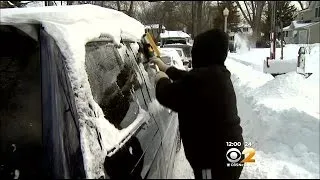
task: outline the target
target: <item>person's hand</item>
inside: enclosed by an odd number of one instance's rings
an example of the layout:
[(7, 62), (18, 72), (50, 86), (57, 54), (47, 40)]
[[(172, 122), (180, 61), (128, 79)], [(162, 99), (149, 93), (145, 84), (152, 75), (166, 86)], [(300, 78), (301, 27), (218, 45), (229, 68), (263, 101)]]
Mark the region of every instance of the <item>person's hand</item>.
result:
[(151, 59), (150, 57), (150, 63), (153, 63), (158, 66), (159, 70), (163, 72), (167, 72), (165, 71), (171, 66), (166, 65), (160, 58), (156, 57), (152, 57)]
[(169, 78), (167, 74), (161, 71), (157, 72), (157, 74), (155, 76), (155, 83), (156, 85), (158, 81), (162, 78)]

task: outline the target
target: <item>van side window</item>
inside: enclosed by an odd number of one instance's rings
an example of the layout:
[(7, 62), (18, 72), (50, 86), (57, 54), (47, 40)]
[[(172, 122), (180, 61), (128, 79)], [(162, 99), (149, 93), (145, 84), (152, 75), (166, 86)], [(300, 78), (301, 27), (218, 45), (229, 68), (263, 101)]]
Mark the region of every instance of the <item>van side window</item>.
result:
[(86, 58), (85, 63), (91, 89), (94, 99), (99, 105), (103, 111), (106, 119), (116, 127), (116, 128), (121, 129), (125, 128), (131, 124), (137, 117), (139, 110), (139, 104), (137, 103), (135, 89), (139, 89), (139, 82), (136, 74), (129, 64), (122, 60), (116, 47), (112, 43), (106, 42), (91, 42), (86, 44)]

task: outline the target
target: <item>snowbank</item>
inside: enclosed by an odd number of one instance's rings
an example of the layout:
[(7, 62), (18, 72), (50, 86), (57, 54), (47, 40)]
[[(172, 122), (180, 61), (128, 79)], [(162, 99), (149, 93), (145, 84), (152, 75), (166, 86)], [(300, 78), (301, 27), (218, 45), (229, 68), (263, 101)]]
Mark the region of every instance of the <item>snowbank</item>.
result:
[[(226, 61), (226, 65), (232, 74), (232, 80), (239, 99), (244, 98), (249, 107), (243, 110), (239, 110), (239, 113), (243, 113), (247, 116), (246, 114), (251, 113), (250, 118), (242, 118), (242, 125), (244, 129), (244, 136), (245, 140), (253, 143), (256, 150), (256, 163), (245, 166), (241, 178), (319, 178), (319, 84), (293, 72), (273, 78), (271, 75), (262, 73), (254, 68), (235, 61), (230, 58)], [(263, 58), (256, 54), (255, 59)], [(237, 107), (243, 109), (243, 104)], [(313, 61), (319, 61), (319, 59), (313, 59)]]
[[(270, 56), (270, 48), (252, 48), (248, 51), (244, 50), (245, 43), (241, 41), (240, 40), (241, 47), (240, 45), (241, 48), (238, 53), (229, 53), (228, 57), (236, 61), (240, 62), (244, 64), (252, 67), (256, 70), (263, 72), (263, 64), (265, 59)], [(318, 57), (319, 59), (319, 52), (320, 44), (318, 43), (316, 44), (309, 45), (301, 44), (287, 44), (283, 49), (283, 54), (284, 60), (288, 62), (290, 64), (295, 64), (297, 63), (298, 53), (299, 48), (303, 46), (303, 47), (307, 47), (306, 62), (306, 70), (311, 71), (307, 68), (312, 68), (311, 72), (318, 72), (318, 70), (314, 70), (314, 68), (318, 68), (319, 69), (319, 64), (317, 64), (318, 66), (314, 66), (313, 63), (319, 63), (319, 61), (314, 62), (317, 58)], [(276, 48), (276, 59), (280, 59), (281, 55), (281, 48)], [(310, 61), (311, 59), (311, 63), (310, 65)]]
[(103, 165), (104, 158), (107, 154), (110, 155), (115, 152), (109, 151), (114, 147), (119, 148), (121, 140), (127, 140), (129, 135), (135, 131), (139, 125), (145, 122), (148, 118), (148, 113), (140, 108), (138, 118), (128, 127), (120, 131), (115, 128), (109, 121), (104, 118), (103, 111), (93, 99), (87, 74), (85, 68), (85, 44), (89, 41), (103, 35), (111, 36), (116, 44), (123, 47), (120, 43), (121, 38), (127, 38), (135, 41), (140, 39), (144, 32), (144, 26), (139, 22), (121, 12), (92, 5), (75, 5), (73, 6), (62, 6), (58, 7), (54, 6), (44, 7), (0, 9), (0, 20), (1, 24), (8, 24), (12, 25), (28, 23), (41, 23), (47, 32), (56, 40), (57, 44), (65, 57), (69, 76), (73, 91), (78, 95), (75, 100), (78, 113), (80, 117), (79, 121), (80, 126), (81, 146), (87, 178), (96, 178), (105, 177)]

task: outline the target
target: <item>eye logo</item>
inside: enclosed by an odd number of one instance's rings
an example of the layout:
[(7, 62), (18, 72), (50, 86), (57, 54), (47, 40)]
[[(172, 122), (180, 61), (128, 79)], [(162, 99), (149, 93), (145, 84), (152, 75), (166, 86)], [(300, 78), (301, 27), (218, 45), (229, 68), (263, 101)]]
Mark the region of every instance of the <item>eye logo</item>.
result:
[(226, 156), (227, 160), (231, 163), (244, 163), (255, 162), (255, 157), (254, 159), (255, 154), (255, 150), (252, 148), (245, 148), (242, 152), (242, 153), (236, 148), (231, 148), (227, 151)]
[(240, 161), (241, 159), (241, 152), (236, 148), (231, 148), (227, 151), (226, 156), (227, 160), (231, 163), (236, 163)]

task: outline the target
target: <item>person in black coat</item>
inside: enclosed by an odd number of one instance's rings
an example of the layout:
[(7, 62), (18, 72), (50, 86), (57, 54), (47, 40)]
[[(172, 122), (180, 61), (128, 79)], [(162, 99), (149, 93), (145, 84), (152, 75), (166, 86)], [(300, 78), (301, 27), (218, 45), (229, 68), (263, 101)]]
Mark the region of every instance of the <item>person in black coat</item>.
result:
[(184, 146), (185, 154), (194, 172), (196, 179), (202, 178), (207, 179), (239, 179), (243, 166), (233, 167), (228, 167), (227, 152), (232, 147), (228, 146), (229, 142), (240, 142), (241, 146), (236, 147), (241, 153), (244, 148), (242, 133), (242, 129), (237, 110), (236, 96), (234, 90), (230, 77), (230, 73), (224, 64), (228, 51), (228, 35), (222, 31), (214, 29), (200, 34), (194, 39), (194, 43), (192, 49), (192, 61), (193, 69), (190, 71), (185, 71), (179, 70), (174, 67), (170, 67), (162, 62), (160, 58), (151, 58), (151, 62), (157, 65), (160, 70), (156, 75), (156, 98), (162, 105), (178, 113), (180, 134)]

